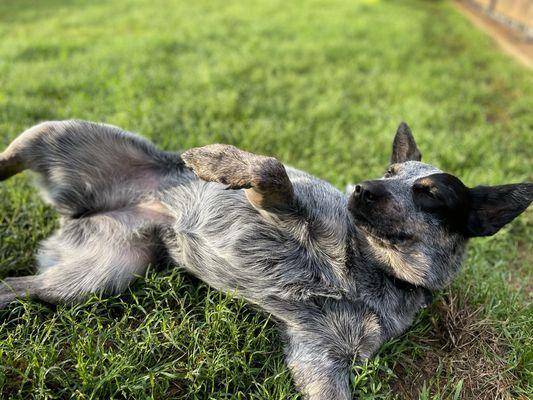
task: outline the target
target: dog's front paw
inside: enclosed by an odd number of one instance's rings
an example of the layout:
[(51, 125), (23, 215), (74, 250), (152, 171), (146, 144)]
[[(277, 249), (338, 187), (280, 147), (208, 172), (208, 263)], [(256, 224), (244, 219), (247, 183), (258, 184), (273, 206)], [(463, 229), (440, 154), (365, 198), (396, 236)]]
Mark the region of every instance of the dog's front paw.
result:
[(233, 189), (251, 188), (250, 166), (248, 160), (252, 155), (241, 150), (231, 145), (215, 144), (194, 148), (184, 152), (181, 156), (186, 166), (194, 171), (198, 177), (206, 181), (222, 183)]
[(186, 166), (192, 169), (198, 177), (206, 181), (221, 183), (227, 185), (229, 189), (246, 189), (247, 198), (254, 207), (267, 210), (275, 210), (284, 209), (291, 205), (293, 198), (293, 188), (283, 164), (274, 158), (258, 155), (241, 150), (231, 145), (214, 144), (202, 147), (194, 148), (184, 152), (181, 156)]

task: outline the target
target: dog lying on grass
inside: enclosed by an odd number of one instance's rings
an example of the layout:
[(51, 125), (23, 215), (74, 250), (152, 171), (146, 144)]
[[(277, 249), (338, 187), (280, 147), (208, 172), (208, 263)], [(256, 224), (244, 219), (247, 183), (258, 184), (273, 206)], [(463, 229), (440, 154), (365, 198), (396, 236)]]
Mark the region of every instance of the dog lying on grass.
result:
[(533, 198), (533, 183), (467, 188), (458, 178), (423, 162), (409, 127), (402, 122), (394, 139), (391, 163), (383, 178), (360, 183), (346, 196), (326, 182), (282, 164), (273, 158), (252, 154), (228, 145), (215, 144), (191, 149), (180, 154), (160, 151), (145, 139), (112, 126), (81, 121), (45, 122), (22, 133), (0, 156), (0, 181), (28, 168), (38, 174), (43, 197), (56, 208), (62, 218), (59, 230), (41, 244), (37, 257), (38, 275), (7, 278), (0, 284), (0, 308), (24, 295), (52, 303), (79, 303), (93, 293), (118, 294), (164, 250), (175, 263), (218, 290), (234, 292), (275, 316), (284, 340), (287, 362), (297, 386), (308, 400), (350, 399), (349, 366), (370, 357), (383, 342), (402, 333), (412, 322), (417, 311), (431, 302), (431, 292), (447, 286), (460, 269), (468, 238), (492, 235), (526, 209)]

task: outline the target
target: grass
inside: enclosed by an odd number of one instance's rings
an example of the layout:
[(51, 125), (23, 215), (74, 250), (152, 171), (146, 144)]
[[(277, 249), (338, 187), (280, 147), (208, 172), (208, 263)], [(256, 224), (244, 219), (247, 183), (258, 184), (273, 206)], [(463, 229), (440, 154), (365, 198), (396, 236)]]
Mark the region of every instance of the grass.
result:
[[(231, 143), (253, 152), (270, 154), (328, 180), (338, 186), (383, 174), (394, 130), (400, 120), (409, 121), (426, 160), (461, 177), (467, 185), (494, 184), (532, 180), (533, 138), (533, 75), (500, 53), (485, 35), (475, 30), (448, 2), (404, 0), (227, 2), (105, 1), (21, 1), (0, 3), (0, 148), (5, 147), (20, 131), (42, 120), (77, 118), (107, 122), (144, 134), (165, 149), (174, 150), (215, 142)], [(279, 339), (268, 316), (171, 268), (155, 266), (124, 295), (107, 299), (93, 298), (76, 307), (55, 307), (23, 300), (0, 312), (0, 397), (14, 399), (178, 398), (183, 399), (298, 399), (283, 361)], [(532, 214), (530, 210), (494, 237), (472, 241), (464, 270), (450, 289), (440, 293), (432, 306), (421, 314), (410, 332), (384, 345), (375, 358), (353, 370), (354, 395), (364, 399), (444, 399), (527, 398), (533, 390), (532, 294)], [(25, 174), (0, 185), (0, 277), (31, 273), (37, 243), (56, 229), (56, 213), (42, 203)]]

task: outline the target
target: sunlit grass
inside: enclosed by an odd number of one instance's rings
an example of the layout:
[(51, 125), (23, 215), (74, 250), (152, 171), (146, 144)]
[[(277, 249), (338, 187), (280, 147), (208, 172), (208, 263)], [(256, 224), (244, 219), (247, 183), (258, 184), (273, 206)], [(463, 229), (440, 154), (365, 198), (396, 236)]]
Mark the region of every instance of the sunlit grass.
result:
[[(0, 2), (0, 149), (26, 128), (42, 120), (77, 118), (107, 122), (144, 134), (165, 149), (174, 150), (215, 142), (231, 143), (250, 151), (272, 155), (341, 186), (380, 175), (386, 167), (394, 129), (402, 119), (411, 125), (425, 160), (461, 177), (467, 185), (494, 184), (532, 180), (533, 138), (533, 75), (504, 56), (446, 2), (432, 1), (171, 2), (167, 1), (38, 1)], [(7, 398), (93, 398), (288, 399), (298, 397), (283, 362), (280, 339), (267, 316), (176, 271), (159, 266), (122, 296), (106, 299), (92, 298), (80, 306), (55, 308), (24, 300), (0, 313), (0, 396)], [(491, 334), (480, 339), (478, 357), (499, 366), (494, 377), (514, 397), (531, 393), (532, 352), (531, 333), (532, 220), (530, 211), (495, 237), (472, 242), (465, 269), (451, 290), (437, 297), (435, 306), (422, 313), (411, 332), (385, 345), (376, 358), (354, 372), (354, 393), (365, 399), (404, 397), (414, 389), (423, 398), (454, 398), (458, 392), (468, 398), (468, 376), (449, 362), (461, 355), (447, 350), (450, 298), (459, 297), (472, 310), (483, 307), (472, 321)], [(0, 276), (31, 274), (36, 243), (52, 232), (57, 223), (54, 212), (40, 201), (26, 174), (0, 185)], [(490, 352), (496, 335), (503, 353)]]

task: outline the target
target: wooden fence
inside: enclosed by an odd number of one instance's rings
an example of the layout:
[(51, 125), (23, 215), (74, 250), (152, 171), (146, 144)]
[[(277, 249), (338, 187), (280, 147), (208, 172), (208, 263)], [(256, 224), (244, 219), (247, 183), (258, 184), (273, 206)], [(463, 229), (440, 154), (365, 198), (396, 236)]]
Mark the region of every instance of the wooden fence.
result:
[(526, 37), (531, 40), (533, 39), (533, 0), (467, 0), (472, 4), (492, 18), (503, 24), (510, 26), (511, 28), (519, 30), (525, 33)]

